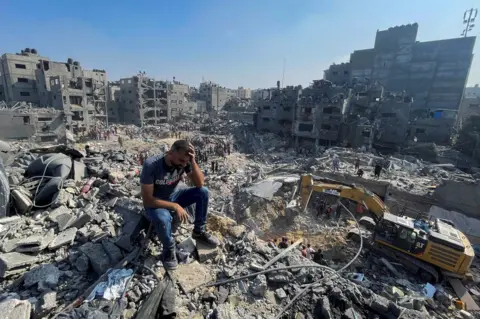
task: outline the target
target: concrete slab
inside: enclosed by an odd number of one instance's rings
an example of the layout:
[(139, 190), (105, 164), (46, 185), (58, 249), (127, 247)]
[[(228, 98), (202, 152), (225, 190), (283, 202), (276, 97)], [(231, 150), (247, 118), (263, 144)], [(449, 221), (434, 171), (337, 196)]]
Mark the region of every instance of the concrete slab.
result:
[(207, 267), (195, 261), (195, 262), (188, 264), (182, 264), (178, 265), (177, 269), (169, 272), (180, 284), (187, 293), (196, 287), (204, 283), (209, 282), (213, 280), (213, 276), (209, 272)]
[(59, 231), (63, 231), (67, 228), (68, 228), (71, 223), (76, 219), (72, 214), (68, 213), (63, 213), (55, 217), (55, 222), (56, 222), (59, 229)]
[(52, 250), (60, 247), (65, 245), (69, 245), (73, 244), (77, 231), (77, 228), (73, 227), (75, 228), (70, 228), (58, 234), (54, 240), (49, 244), (48, 248)]
[(99, 276), (103, 274), (110, 266), (110, 259), (108, 255), (104, 250), (101, 243), (95, 243), (88, 242), (79, 248), (89, 259), (91, 265), (94, 270)]
[(217, 256), (219, 252), (219, 248), (213, 248), (207, 245), (206, 245), (199, 241), (197, 241), (196, 246), (199, 259), (200, 262), (203, 262), (209, 259), (213, 259)]
[(450, 284), (459, 298), (464, 302), (467, 308), (466, 310), (471, 311), (476, 311), (480, 310), (479, 306), (475, 302), (470, 294), (462, 283), (459, 279), (449, 278), (448, 279), (450, 283)]
[(45, 234), (41, 234), (28, 237), (21, 240), (17, 243), (16, 252), (39, 252), (46, 248), (52, 241), (55, 237), (55, 235), (52, 228), (52, 231), (50, 231)]
[(68, 225), (67, 228), (73, 227), (77, 228), (77, 229), (82, 227), (92, 219), (91, 215), (86, 213), (80, 216)]
[(38, 261), (38, 257), (15, 252), (11, 252), (4, 254), (0, 254), (0, 278), (4, 278), (11, 271), (18, 268), (25, 266), (30, 265)]
[(56, 221), (56, 217), (63, 214), (67, 213), (71, 213), (71, 210), (65, 206), (60, 206), (56, 208), (49, 213), (47, 218), (52, 221)]
[(15, 238), (7, 241), (4, 243), (3, 244), (0, 249), (1, 249), (2, 252), (7, 253), (14, 251), (17, 247), (18, 242), (19, 242), (23, 239), (19, 238)]
[(1, 225), (5, 225), (17, 222), (21, 220), (21, 217), (19, 216), (9, 216), (11, 217), (6, 217), (0, 218), (0, 223)]
[(25, 300), (11, 299), (0, 302), (0, 311), (2, 319), (29, 319), (31, 312), (31, 305), (29, 301)]

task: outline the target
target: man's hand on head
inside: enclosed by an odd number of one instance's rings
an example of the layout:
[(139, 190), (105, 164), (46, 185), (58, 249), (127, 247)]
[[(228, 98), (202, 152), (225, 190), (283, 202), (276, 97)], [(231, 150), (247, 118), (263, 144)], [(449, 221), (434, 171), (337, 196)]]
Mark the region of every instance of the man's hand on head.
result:
[(194, 146), (190, 143), (189, 142), (189, 147), (187, 152), (190, 157), (190, 159), (192, 163), (195, 162), (195, 157), (196, 155)]

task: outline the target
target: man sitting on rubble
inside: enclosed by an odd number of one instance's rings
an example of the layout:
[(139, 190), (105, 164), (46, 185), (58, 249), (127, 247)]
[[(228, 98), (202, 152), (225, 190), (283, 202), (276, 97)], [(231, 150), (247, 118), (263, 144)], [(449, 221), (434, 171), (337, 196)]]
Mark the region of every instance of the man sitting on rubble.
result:
[[(207, 219), (208, 201), (209, 197), (208, 189), (204, 187), (204, 176), (195, 159), (195, 152), (193, 147), (187, 140), (177, 140), (166, 154), (156, 155), (147, 159), (144, 164), (140, 180), (143, 202), (148, 217), (154, 223), (163, 247), (162, 261), (165, 269), (175, 269), (177, 265), (175, 250), (175, 241), (172, 235), (172, 214), (174, 214), (175, 221), (188, 222), (188, 213), (183, 209), (195, 203), (195, 218), (192, 238), (214, 248), (220, 244), (218, 239), (206, 232), (205, 228)], [(195, 187), (176, 190), (176, 186), (185, 172)]]

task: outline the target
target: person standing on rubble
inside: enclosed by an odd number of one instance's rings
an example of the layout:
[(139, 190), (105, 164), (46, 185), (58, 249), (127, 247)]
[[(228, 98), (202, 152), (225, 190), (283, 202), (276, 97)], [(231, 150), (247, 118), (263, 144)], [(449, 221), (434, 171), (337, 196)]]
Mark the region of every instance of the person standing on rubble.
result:
[(326, 207), (326, 203), (325, 199), (322, 198), (319, 202), (317, 208), (317, 218), (318, 218), (322, 215), (323, 215), (324, 212)]
[[(221, 243), (216, 237), (206, 232), (206, 225), (208, 209), (208, 201), (209, 197), (208, 190), (204, 185), (204, 176), (196, 161), (194, 148), (187, 140), (177, 140), (166, 154), (155, 155), (147, 159), (144, 164), (140, 180), (141, 184), (141, 191), (144, 205), (147, 215), (155, 227), (163, 246), (162, 261), (164, 266), (167, 270), (176, 268), (178, 264), (175, 251), (175, 241), (172, 235), (172, 213), (176, 220), (182, 222), (188, 222), (188, 215), (184, 208), (195, 203), (195, 218), (192, 238), (211, 247), (217, 247)], [(184, 172), (195, 186), (194, 187), (175, 190)]]
[(118, 142), (121, 148), (123, 148), (123, 137), (122, 136), (118, 136)]
[(358, 172), (360, 168), (360, 159), (357, 157), (355, 160), (354, 164), (355, 166), (355, 172)]
[(380, 176), (380, 174), (382, 170), (382, 166), (378, 163), (375, 165), (374, 172), (374, 176), (377, 180)]
[(338, 172), (339, 171), (340, 161), (337, 155), (335, 155), (335, 157), (333, 159), (332, 163), (333, 167), (333, 171), (336, 172)]

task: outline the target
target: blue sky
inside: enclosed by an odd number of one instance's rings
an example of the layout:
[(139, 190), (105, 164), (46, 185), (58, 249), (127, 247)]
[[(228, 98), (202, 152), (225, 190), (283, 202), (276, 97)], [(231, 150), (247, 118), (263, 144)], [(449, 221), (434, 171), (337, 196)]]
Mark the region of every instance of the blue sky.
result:
[[(61, 62), (71, 56), (87, 68), (102, 68), (107, 70), (109, 79), (113, 80), (134, 75), (141, 69), (158, 78), (173, 78), (192, 85), (198, 85), (203, 78), (234, 88), (241, 86), (254, 88), (275, 86), (276, 80), (281, 80), (284, 58), (286, 62), (284, 85), (300, 84), (305, 85), (323, 76), (323, 70), (332, 63), (346, 61), (353, 50), (372, 47), (377, 29), (415, 22), (419, 23), (418, 41), (426, 41), (459, 36), (463, 27), (462, 20), (464, 11), (480, 3), (474, 0), (362, 0), (255, 0), (232, 1), (224, 0), (179, 0), (175, 1), (151, 0), (124, 1), (102, 0), (62, 1), (0, 0), (0, 53), (16, 52), (25, 47), (36, 48), (40, 54)], [(470, 73), (469, 84), (480, 83), (480, 58), (476, 56)], [(480, 35), (480, 14), (477, 26), (470, 35)], [(474, 53), (480, 55), (479, 43)]]

